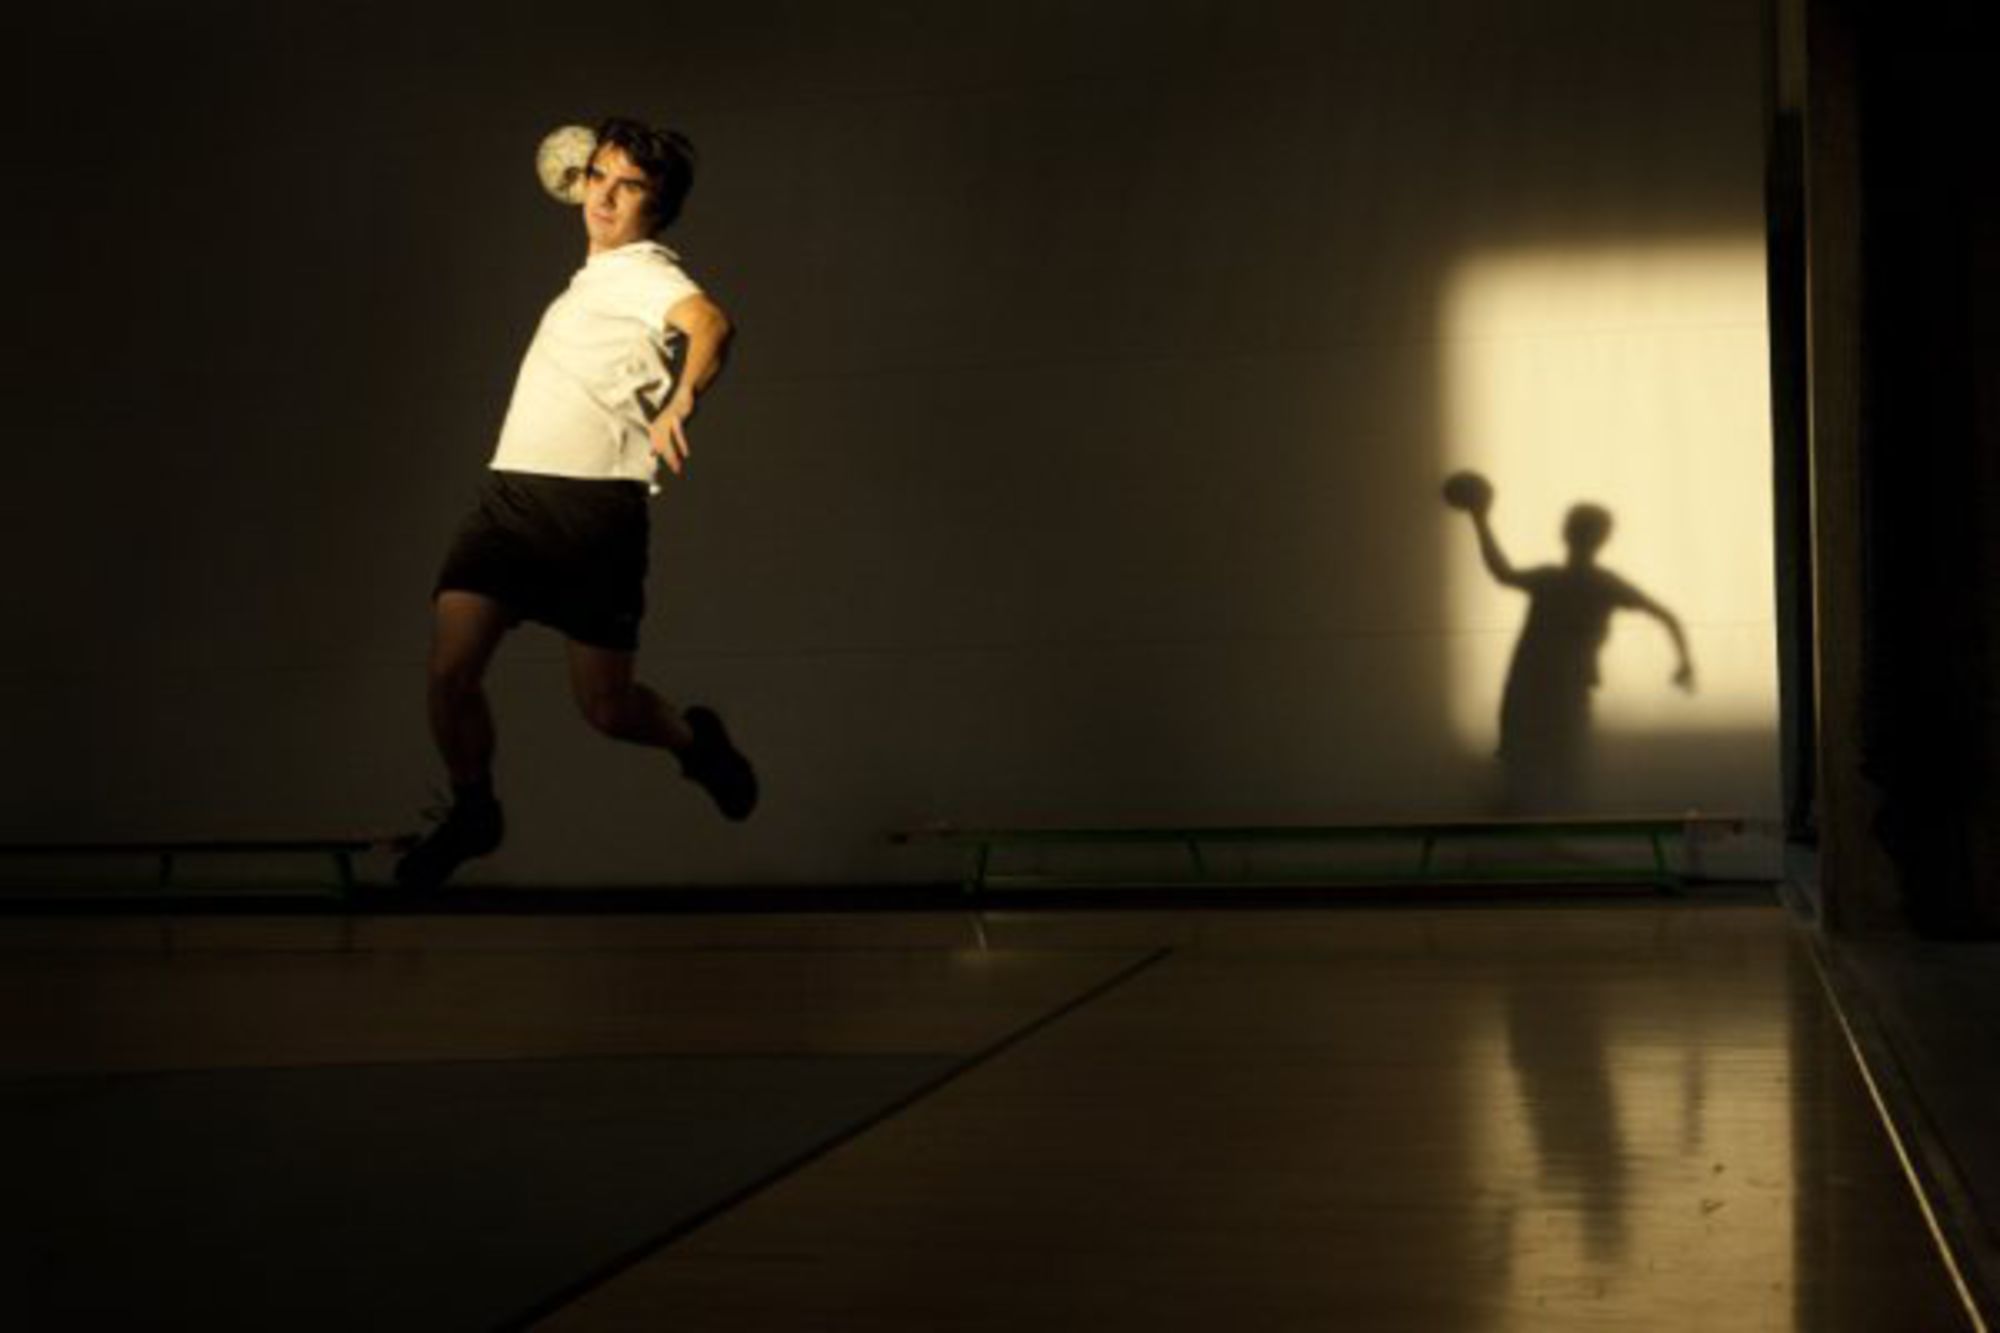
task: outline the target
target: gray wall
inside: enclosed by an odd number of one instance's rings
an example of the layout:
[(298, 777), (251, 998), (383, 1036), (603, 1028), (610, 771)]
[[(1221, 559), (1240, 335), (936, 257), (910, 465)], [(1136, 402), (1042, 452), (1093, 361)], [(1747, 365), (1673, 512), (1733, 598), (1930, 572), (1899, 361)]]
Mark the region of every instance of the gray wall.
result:
[[(526, 337), (583, 252), (576, 217), (538, 195), (528, 157), (545, 129), (619, 110), (679, 124), (702, 146), (705, 168), (674, 244), (742, 328), (735, 363), (696, 421), (692, 470), (658, 502), (644, 672), (677, 698), (719, 703), (764, 772), (768, 807), (746, 828), (723, 827), (660, 758), (591, 737), (568, 707), (560, 643), (537, 629), (511, 640), (493, 681), (514, 839), (476, 878), (528, 882), (770, 882), (931, 877), (941, 863), (882, 845), (883, 829), (924, 819), (1315, 819), (1491, 809), (1491, 753), (1447, 725), (1448, 562), (1473, 558), (1436, 497), (1445, 462), (1441, 276), (1474, 251), (1761, 237), (1758, 17), (1751, 0), (1360, 3), (744, 4), (663, 5), (611, 36), (552, 6), (478, 6), (456, 16), (370, 6), (312, 18), (208, 7), (100, 24), (70, 15), (9, 36), (36, 57), (15, 121), (34, 125), (9, 183), (6, 562), (4, 837), (372, 831), (406, 825), (435, 776), (420, 712), (428, 579), (485, 460)], [(1776, 809), (1774, 739), (1769, 718), (1620, 735), (1586, 806)], [(1699, 383), (1635, 385), (1655, 401), (1699, 400)], [(1697, 493), (1666, 518), (1703, 542)], [(1704, 608), (1679, 605), (1702, 653)]]

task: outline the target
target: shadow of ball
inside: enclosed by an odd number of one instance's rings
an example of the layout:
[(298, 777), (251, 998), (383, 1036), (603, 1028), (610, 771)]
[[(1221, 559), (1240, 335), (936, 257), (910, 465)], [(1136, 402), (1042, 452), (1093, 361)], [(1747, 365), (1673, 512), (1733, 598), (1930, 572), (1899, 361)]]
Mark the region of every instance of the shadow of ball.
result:
[(1473, 510), (1483, 508), (1491, 503), (1494, 489), (1484, 476), (1476, 472), (1462, 471), (1452, 475), (1444, 482), (1442, 490), (1445, 502), (1452, 507), (1463, 510)]

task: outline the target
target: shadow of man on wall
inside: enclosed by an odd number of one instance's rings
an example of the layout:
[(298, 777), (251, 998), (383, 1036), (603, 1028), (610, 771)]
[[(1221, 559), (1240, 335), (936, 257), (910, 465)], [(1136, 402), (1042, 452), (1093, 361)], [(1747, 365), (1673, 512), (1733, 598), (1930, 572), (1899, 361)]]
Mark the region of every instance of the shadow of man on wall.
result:
[(1671, 611), (1596, 560), (1613, 529), (1613, 515), (1602, 506), (1582, 502), (1570, 508), (1561, 531), (1567, 551), (1564, 563), (1521, 569), (1510, 563), (1491, 530), (1490, 515), (1495, 489), (1481, 473), (1461, 471), (1444, 483), (1445, 502), (1471, 517), (1485, 566), (1498, 583), (1529, 595), (1526, 618), (1510, 662), (1500, 706), (1498, 755), (1503, 767), (1506, 807), (1510, 813), (1568, 814), (1577, 808), (1591, 745), (1591, 697), (1600, 680), (1599, 657), (1615, 611), (1637, 611), (1658, 620), (1672, 638), (1679, 660), (1671, 681), (1683, 691), (1694, 691), (1694, 672), (1681, 622)]

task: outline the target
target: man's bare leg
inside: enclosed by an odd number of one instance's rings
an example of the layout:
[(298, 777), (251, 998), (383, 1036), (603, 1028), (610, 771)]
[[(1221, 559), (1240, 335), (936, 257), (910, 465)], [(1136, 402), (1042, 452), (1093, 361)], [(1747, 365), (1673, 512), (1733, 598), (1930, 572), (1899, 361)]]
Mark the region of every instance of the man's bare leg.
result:
[(673, 751), (679, 758), (684, 776), (707, 790), (727, 819), (744, 820), (758, 801), (758, 784), (750, 764), (733, 746), (719, 718), (709, 709), (695, 706), (683, 713), (634, 677), (634, 654), (570, 641), (569, 660), (573, 692), (580, 711), (595, 729), (614, 739)]
[(693, 735), (678, 709), (634, 677), (635, 654), (570, 641), (568, 650), (571, 682), (576, 704), (587, 721), (602, 734), (622, 741), (680, 752), (693, 745)]
[(510, 625), (510, 615), (502, 604), (477, 593), (447, 589), (437, 594), (434, 604), (432, 640), (428, 671), (427, 705), (432, 736), (454, 786), (490, 780), (495, 744), (494, 722), (483, 690), (483, 678), (494, 652)]
[(453, 805), (441, 822), (396, 865), (397, 880), (408, 887), (437, 888), (463, 861), (497, 848), (505, 828), (491, 778), (496, 733), (481, 682), (492, 655), (512, 622), (507, 609), (493, 599), (460, 590), (444, 590), (436, 596), (433, 609), (433, 634), (428, 670), (427, 705), (432, 734), (453, 786)]

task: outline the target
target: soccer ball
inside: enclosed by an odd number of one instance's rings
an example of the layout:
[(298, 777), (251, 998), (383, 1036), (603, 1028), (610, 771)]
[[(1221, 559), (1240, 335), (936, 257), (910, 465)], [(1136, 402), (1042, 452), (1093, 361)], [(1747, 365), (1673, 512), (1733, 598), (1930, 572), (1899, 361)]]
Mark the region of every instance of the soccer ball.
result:
[(596, 146), (596, 137), (593, 130), (585, 126), (567, 125), (552, 131), (541, 141), (536, 154), (536, 171), (543, 188), (555, 201), (572, 205), (582, 204), (584, 196), (585, 172)]

